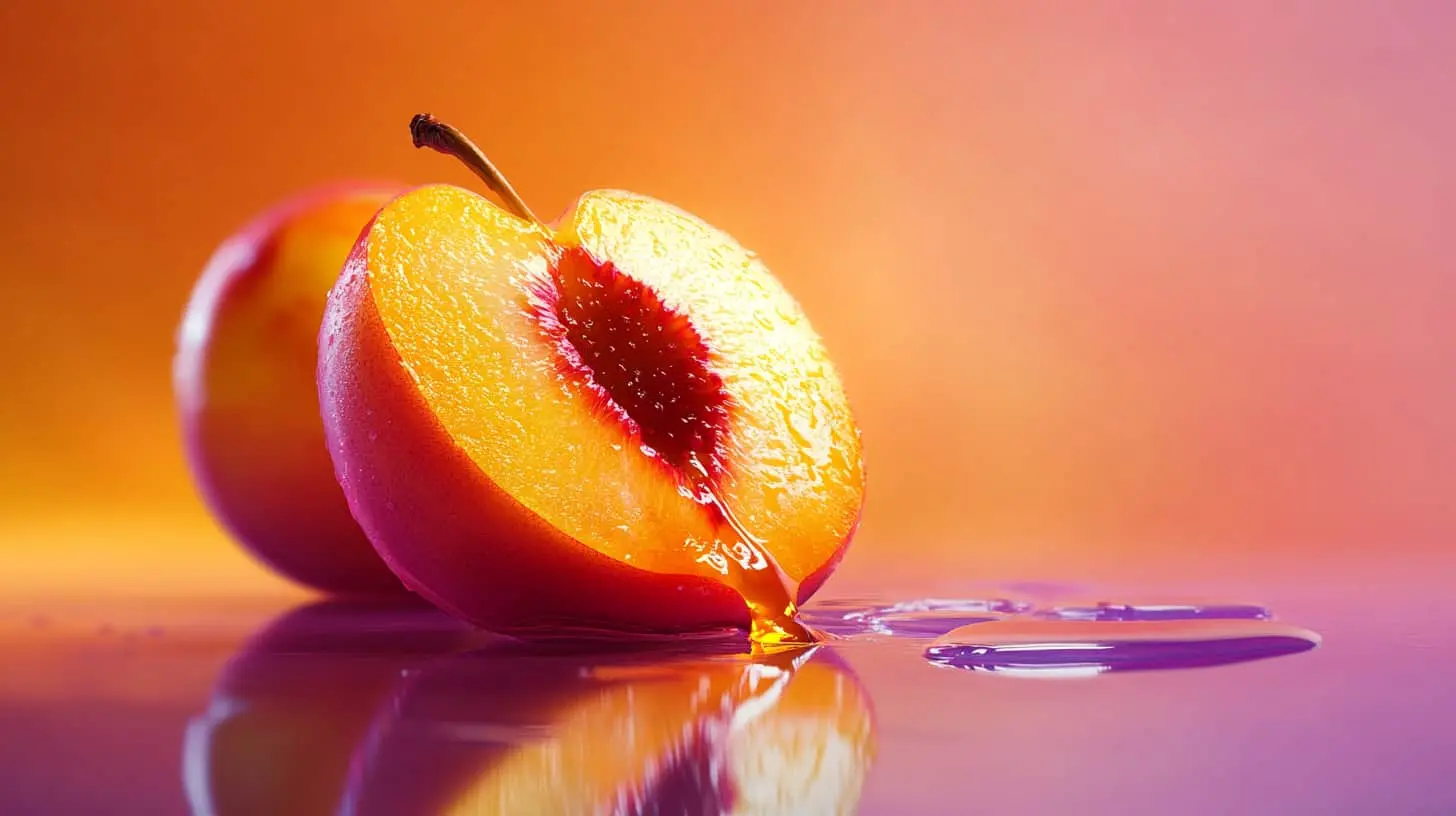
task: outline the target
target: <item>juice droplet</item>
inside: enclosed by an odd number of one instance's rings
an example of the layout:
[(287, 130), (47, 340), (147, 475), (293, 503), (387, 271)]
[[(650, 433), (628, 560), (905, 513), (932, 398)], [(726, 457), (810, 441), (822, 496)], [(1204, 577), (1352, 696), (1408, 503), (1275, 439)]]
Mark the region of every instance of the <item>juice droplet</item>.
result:
[(1089, 603), (1065, 604), (1037, 611), (1036, 617), (1061, 620), (1112, 621), (1142, 621), (1224, 619), (1268, 620), (1274, 616), (1267, 608), (1256, 604), (1185, 602), (1137, 603), (1100, 601)]
[(1306, 651), (1321, 642), (1318, 634), (1296, 626), (1259, 619), (1206, 619), (1139, 621), (1050, 620), (1028, 617), (971, 625), (954, 630), (933, 642), (924, 655), (934, 665), (983, 672), (1044, 677), (1085, 677), (1115, 671), (1187, 668), (1237, 663)]
[(748, 607), (751, 623), (749, 636), (755, 650), (780, 646), (790, 646), (814, 643), (817, 639), (796, 619), (798, 582), (790, 578), (778, 564), (761, 539), (753, 535), (740, 521), (698, 460), (694, 457), (689, 461), (697, 472), (690, 477), (691, 486), (700, 494), (708, 496), (717, 509), (721, 522), (719, 534), (728, 540), (723, 543), (733, 558), (725, 559), (719, 555), (724, 581), (743, 597)]

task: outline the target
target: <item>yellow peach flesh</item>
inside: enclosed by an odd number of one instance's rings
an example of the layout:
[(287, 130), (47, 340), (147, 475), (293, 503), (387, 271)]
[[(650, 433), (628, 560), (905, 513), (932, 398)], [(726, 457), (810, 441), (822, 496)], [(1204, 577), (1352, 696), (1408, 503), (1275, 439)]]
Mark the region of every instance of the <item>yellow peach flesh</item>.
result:
[(603, 421), (579, 383), (562, 374), (557, 349), (547, 341), (529, 300), (529, 285), (547, 279), (560, 248), (580, 246), (653, 289), (667, 306), (689, 316), (709, 350), (732, 403), (727, 438), (727, 476), (719, 486), (728, 504), (767, 547), (790, 578), (798, 582), (825, 565), (849, 538), (858, 519), (864, 483), (858, 436), (842, 387), (821, 344), (797, 305), (754, 256), (720, 231), (677, 209), (645, 197), (611, 191), (588, 193), (562, 218), (554, 236), (462, 189), (435, 185), (402, 196), (380, 213), (367, 236), (369, 285), (382, 324), (425, 404), (458, 446), (490, 481), (557, 530), (605, 555), (647, 571), (717, 576), (691, 543), (712, 541), (720, 526), (706, 507), (687, 498), (623, 425)]

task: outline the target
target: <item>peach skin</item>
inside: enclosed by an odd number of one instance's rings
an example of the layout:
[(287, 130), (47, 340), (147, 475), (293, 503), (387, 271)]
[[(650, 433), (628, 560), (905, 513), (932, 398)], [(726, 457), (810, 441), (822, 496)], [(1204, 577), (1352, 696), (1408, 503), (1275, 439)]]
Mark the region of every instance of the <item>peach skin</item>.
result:
[(440, 185), (413, 190), (384, 206), (361, 235), (329, 300), (320, 341), (319, 389), (330, 453), (351, 508), (377, 549), (408, 586), (447, 609), (492, 630), (516, 634), (558, 628), (675, 632), (724, 627), (747, 627), (760, 644), (811, 640), (792, 616), (840, 560), (858, 524), (864, 485), (859, 433), (837, 374), (801, 309), (756, 257), (722, 232), (671, 205), (622, 191), (583, 194), (552, 226), (539, 221), (467, 138), (426, 115), (411, 123), (416, 142), (462, 158), (508, 204), (505, 210), (464, 189)]
[(238, 541), (274, 571), (313, 588), (340, 593), (404, 592), (353, 519), (334, 475), (325, 444), (315, 382), (318, 331), (327, 295), (361, 229), (396, 190), (387, 186), (346, 185), (317, 190), (285, 202), (253, 221), (219, 247), (195, 287), (180, 329), (174, 367), (174, 385), (189, 464), (209, 508)]

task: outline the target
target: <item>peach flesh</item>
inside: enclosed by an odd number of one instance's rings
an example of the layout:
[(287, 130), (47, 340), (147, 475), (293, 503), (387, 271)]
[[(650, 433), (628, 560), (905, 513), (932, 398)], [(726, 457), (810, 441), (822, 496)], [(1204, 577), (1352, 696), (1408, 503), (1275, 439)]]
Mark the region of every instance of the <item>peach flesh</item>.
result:
[(403, 587), (382, 561), (351, 516), (325, 448), (316, 387), (317, 333), (328, 291), (360, 229), (398, 189), (385, 185), (341, 184), (296, 196), (260, 216), (220, 246), (195, 288), (182, 325), (174, 368), (174, 383), (188, 461), (206, 503), (227, 530), (257, 558), (278, 573), (316, 589), (349, 594), (403, 593)]
[(703, 503), (724, 537), (762, 561), (761, 570), (730, 574), (749, 607), (754, 640), (809, 640), (810, 634), (793, 622), (795, 586), (769, 552), (731, 513), (716, 484), (728, 473), (725, 441), (732, 401), (719, 374), (711, 367), (712, 354), (687, 316), (668, 307), (653, 288), (622, 273), (612, 262), (598, 260), (582, 247), (565, 248), (553, 262), (547, 284), (537, 280), (531, 288), (534, 309), (548, 338), (557, 346), (560, 369), (591, 396), (593, 410), (607, 421), (617, 421), (648, 457), (660, 463), (685, 495)]

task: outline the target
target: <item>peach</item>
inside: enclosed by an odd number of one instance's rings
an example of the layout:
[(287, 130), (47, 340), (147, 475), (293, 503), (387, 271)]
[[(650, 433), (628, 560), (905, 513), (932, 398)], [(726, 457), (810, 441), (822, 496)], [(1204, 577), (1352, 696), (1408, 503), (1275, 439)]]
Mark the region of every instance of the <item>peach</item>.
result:
[(464, 189), (437, 184), (412, 191), (385, 205), (362, 233), (329, 300), (320, 341), (318, 384), (330, 454), (356, 520), (404, 583), (444, 608), (492, 630), (517, 634), (562, 627), (665, 632), (750, 626), (758, 642), (808, 641), (791, 616), (834, 569), (858, 525), (864, 482), (860, 436), (839, 378), (802, 310), (757, 257), (724, 233), (679, 209), (644, 196), (616, 191), (587, 192), (550, 226), (539, 221), (460, 132), (422, 115), (411, 125), (417, 142), (462, 157), (508, 204), (505, 210)]
[(390, 813), (853, 813), (876, 752), (874, 719), (869, 699), (852, 672), (824, 647), (779, 653), (749, 662), (718, 659), (591, 660), (482, 653), (461, 655), (424, 672), (389, 704), (355, 762), (342, 812), (362, 816)]
[(320, 590), (355, 593), (403, 592), (401, 585), (380, 559), (354, 520), (335, 478), (325, 445), (316, 389), (317, 335), (328, 293), (362, 227), (396, 190), (387, 186), (346, 185), (313, 191), (287, 201), (251, 222), (219, 247), (195, 287), (180, 330), (174, 368), (174, 385), (189, 463), (205, 500), (218, 519), (252, 554), (282, 575)]

